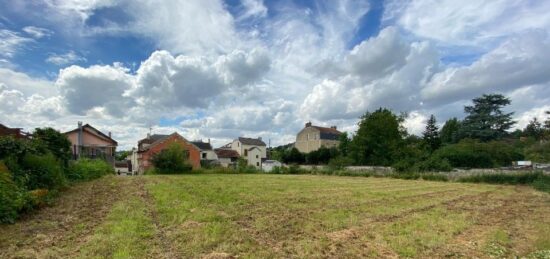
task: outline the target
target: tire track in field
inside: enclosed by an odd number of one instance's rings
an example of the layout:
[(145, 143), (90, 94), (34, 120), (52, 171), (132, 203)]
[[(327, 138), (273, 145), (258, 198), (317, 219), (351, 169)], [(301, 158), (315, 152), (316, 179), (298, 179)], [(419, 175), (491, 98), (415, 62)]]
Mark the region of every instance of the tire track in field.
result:
[(165, 229), (160, 222), (159, 218), (159, 214), (155, 204), (154, 198), (149, 192), (145, 186), (145, 179), (143, 176), (139, 176), (138, 185), (139, 192), (138, 194), (141, 198), (146, 206), (149, 216), (157, 231), (156, 236), (157, 237), (164, 254), (156, 255), (162, 258), (166, 258), (170, 259), (175, 258), (183, 258), (176, 251), (168, 237)]

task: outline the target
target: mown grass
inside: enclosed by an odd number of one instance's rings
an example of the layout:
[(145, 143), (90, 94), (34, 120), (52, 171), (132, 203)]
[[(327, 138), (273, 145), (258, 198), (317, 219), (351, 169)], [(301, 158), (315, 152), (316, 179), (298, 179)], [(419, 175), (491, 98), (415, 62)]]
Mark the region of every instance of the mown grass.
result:
[[(10, 258), (24, 255), (89, 258), (199, 258), (203, 257), (218, 258), (234, 257), (249, 258), (361, 258), (405, 257), (434, 258), (457, 255), (461, 257), (504, 257), (544, 255), (550, 248), (550, 220), (547, 216), (550, 211), (550, 195), (525, 187), (449, 182), (419, 181), (384, 178), (367, 178), (309, 175), (225, 174), (192, 174), (188, 175), (155, 175), (139, 177), (116, 178), (113, 183), (125, 186), (124, 196), (114, 202), (112, 207), (100, 208), (108, 211), (92, 225), (84, 221), (61, 233), (59, 240), (51, 243), (64, 246), (39, 249), (41, 240), (24, 240), (25, 235), (18, 232), (20, 222), (2, 231), (21, 240), (0, 241), (0, 257)], [(49, 234), (39, 229), (42, 219), (26, 222), (38, 228), (33, 233)], [(116, 189), (109, 182), (101, 181), (110, 186), (106, 190)], [(113, 192), (101, 194), (107, 197), (118, 194)], [(23, 254), (14, 251), (28, 251)]]

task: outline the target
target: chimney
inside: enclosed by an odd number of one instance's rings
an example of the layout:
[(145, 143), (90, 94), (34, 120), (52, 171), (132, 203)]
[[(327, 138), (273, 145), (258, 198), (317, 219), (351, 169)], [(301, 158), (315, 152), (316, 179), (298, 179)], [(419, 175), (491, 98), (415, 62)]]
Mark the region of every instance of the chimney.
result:
[(305, 125), (305, 127), (311, 127), (312, 125), (312, 123), (311, 122), (307, 122)]
[(108, 133), (109, 138), (111, 138), (112, 134), (113, 133), (109, 132)]
[(210, 138), (208, 138), (208, 143), (210, 143)]
[(334, 129), (335, 129), (336, 131), (337, 127), (338, 126), (332, 126), (329, 128)]
[(150, 139), (151, 138), (151, 134), (149, 133), (147, 133), (147, 139)]
[(262, 140), (262, 137), (258, 137), (259, 140)]

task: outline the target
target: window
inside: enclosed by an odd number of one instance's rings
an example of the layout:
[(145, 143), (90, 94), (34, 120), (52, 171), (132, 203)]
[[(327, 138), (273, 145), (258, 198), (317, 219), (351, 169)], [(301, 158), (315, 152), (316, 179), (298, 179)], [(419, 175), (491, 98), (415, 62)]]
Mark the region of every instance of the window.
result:
[(206, 159), (207, 155), (207, 153), (202, 153), (202, 158), (205, 159)]
[(260, 167), (259, 162), (256, 163), (258, 167), (259, 165)]
[(248, 154), (248, 150), (244, 150), (244, 156), (247, 156)]
[(258, 154), (257, 156), (256, 154), (256, 158), (259, 158)]

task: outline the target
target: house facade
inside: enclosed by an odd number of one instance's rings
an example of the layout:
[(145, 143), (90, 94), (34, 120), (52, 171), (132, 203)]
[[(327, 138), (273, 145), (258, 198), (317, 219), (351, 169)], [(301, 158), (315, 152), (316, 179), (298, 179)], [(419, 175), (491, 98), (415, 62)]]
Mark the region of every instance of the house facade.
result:
[[(239, 155), (248, 161), (248, 165), (254, 166), (261, 169), (261, 160), (267, 158), (267, 150), (265, 142), (263, 142), (261, 138), (248, 138), (240, 137), (236, 139), (231, 143), (231, 149), (236, 151)], [(252, 156), (248, 155), (251, 151), (254, 155)], [(255, 158), (257, 154), (258, 158)], [(259, 159), (259, 164), (257, 160), (257, 159)]]
[(211, 145), (210, 142), (203, 142), (202, 140), (200, 141), (195, 141), (191, 142), (192, 144), (196, 146), (200, 149), (201, 153), (200, 157), (202, 161), (213, 161), (218, 160), (218, 158)]
[(219, 164), (223, 167), (232, 167), (236, 166), (237, 160), (239, 158), (239, 154), (235, 150), (224, 148), (219, 148), (221, 149), (216, 149), (215, 152), (217, 156)]
[(318, 150), (322, 146), (329, 148), (338, 147), (339, 143), (340, 143), (339, 138), (342, 133), (338, 131), (336, 125), (329, 128), (325, 127), (315, 126), (309, 121), (302, 130), (297, 134), (296, 141), (294, 145), (299, 151), (303, 153), (307, 153)]
[(182, 146), (188, 153), (188, 161), (193, 168), (193, 169), (197, 169), (201, 167), (200, 161), (201, 159), (201, 152), (199, 148), (188, 141), (180, 135), (175, 132), (169, 135), (160, 135), (156, 134), (151, 136), (148, 135), (145, 139), (140, 140), (138, 143), (138, 170), (140, 174), (142, 174), (153, 166), (151, 160), (153, 155), (169, 147), (170, 144), (175, 143)]
[(10, 128), (2, 124), (0, 124), (0, 137), (5, 136), (11, 136), (17, 139), (20, 139), (29, 138), (29, 134), (25, 132), (23, 132), (21, 128)]
[(82, 122), (78, 122), (78, 127), (75, 129), (64, 133), (72, 144), (72, 153), (74, 159), (86, 158), (97, 159), (103, 159), (114, 166), (115, 158), (114, 157), (118, 143), (111, 138), (111, 133), (105, 134), (88, 124), (82, 125)]

